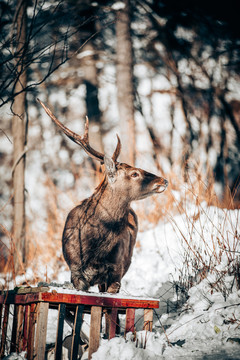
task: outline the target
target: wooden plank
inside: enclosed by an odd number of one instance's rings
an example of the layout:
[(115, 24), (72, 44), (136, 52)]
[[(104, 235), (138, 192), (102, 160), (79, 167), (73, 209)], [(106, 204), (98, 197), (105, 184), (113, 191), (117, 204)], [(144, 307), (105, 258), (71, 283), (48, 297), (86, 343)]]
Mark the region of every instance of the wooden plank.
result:
[(30, 306), (30, 310), (29, 325), (28, 337), (27, 348), (27, 360), (31, 360), (33, 359), (34, 349), (35, 329), (36, 322), (37, 316), (37, 304), (32, 303)]
[(24, 306), (22, 305), (18, 305), (17, 320), (16, 338), (16, 348), (17, 352), (21, 352), (22, 351), (23, 335), (24, 316)]
[[(17, 294), (13, 292), (9, 291), (4, 295), (0, 295), (0, 304), (8, 303), (25, 304), (33, 302), (42, 301), (71, 304), (84, 304), (108, 307), (110, 308), (114, 307), (125, 308), (129, 307), (138, 308), (159, 308), (159, 301), (154, 299), (140, 299), (138, 298), (130, 299), (114, 297), (112, 295), (104, 296), (93, 296), (87, 295), (53, 293), (45, 292), (40, 292), (34, 293), (34, 288), (32, 288), (31, 293), (25, 294)], [(45, 289), (42, 287), (41, 291)]]
[(45, 292), (49, 291), (49, 287), (47, 286), (34, 287), (28, 286), (27, 287), (21, 286), (23, 287), (19, 287), (16, 291), (15, 290), (16, 294), (30, 294), (34, 293)]
[[(16, 294), (14, 297), (14, 302), (10, 302), (12, 303), (19, 304), (29, 304), (33, 302), (38, 302), (40, 298), (40, 293), (34, 293), (30, 294)], [(8, 296), (7, 302), (12, 301)]]
[(38, 305), (37, 316), (37, 320), (36, 339), (35, 358), (38, 360), (44, 360), (45, 358), (46, 337), (47, 329), (47, 324), (48, 312), (49, 304), (47, 303), (39, 303)]
[(72, 344), (71, 353), (71, 360), (74, 360), (78, 358), (78, 351), (81, 338), (80, 339), (80, 334), (82, 323), (83, 317), (84, 305), (78, 305), (76, 308), (74, 325), (73, 332)]
[(135, 322), (135, 309), (129, 308), (127, 309), (126, 310), (126, 317), (125, 330), (125, 334), (129, 332), (134, 332)]
[(29, 328), (29, 323), (30, 309), (30, 305), (26, 305), (25, 308), (24, 319), (23, 336), (22, 352), (23, 351), (25, 351), (27, 347), (28, 336)]
[(40, 296), (39, 294), (41, 293), (25, 294), (15, 294), (14, 292), (10, 291), (4, 295), (0, 295), (0, 303), (5, 304), (26, 304), (39, 301)]
[(63, 335), (64, 321), (66, 308), (66, 304), (59, 304), (58, 309), (58, 322), (56, 338), (55, 351), (55, 360), (61, 360), (62, 356), (62, 339)]
[(116, 308), (112, 308), (112, 310), (110, 316), (110, 322), (109, 335), (109, 339), (113, 339), (111, 338), (115, 337), (116, 331), (117, 322), (118, 310), (117, 308)]
[[(137, 299), (132, 299), (116, 298), (110, 295), (108, 296), (101, 296), (81, 295), (62, 293), (51, 293), (39, 293), (39, 301), (45, 301), (55, 303), (78, 304), (83, 304), (93, 306), (109, 307), (110, 308), (114, 307), (125, 308), (131, 307), (132, 308), (159, 308), (159, 300)], [(33, 295), (32, 293), (28, 295)]]
[(143, 329), (148, 331), (152, 331), (153, 321), (153, 310), (151, 309), (144, 309), (144, 325)]
[(60, 304), (58, 303), (75, 304), (83, 304), (92, 306), (92, 305), (112, 308), (113, 307), (126, 308), (130, 307), (137, 308), (159, 308), (159, 301), (151, 299), (136, 299), (116, 298), (111, 295), (105, 296), (97, 296), (71, 294), (63, 293), (58, 293), (42, 292), (40, 293), (18, 294), (7, 293), (5, 297), (0, 295), (0, 303), (4, 303), (19, 304), (28, 304), (33, 302), (42, 301), (50, 302)]
[(11, 343), (10, 350), (11, 354), (12, 352), (16, 352), (17, 350), (16, 341), (17, 343), (17, 337), (18, 319), (18, 315), (19, 307), (18, 305), (14, 305), (13, 323), (12, 328)]
[(3, 305), (0, 301), (0, 330), (1, 328), (2, 315)]
[(91, 319), (90, 330), (89, 347), (88, 360), (90, 360), (92, 356), (93, 353), (96, 352), (99, 346), (100, 338), (100, 333), (102, 314), (102, 307), (100, 306), (92, 306), (91, 311)]
[(1, 359), (4, 355), (6, 342), (7, 333), (7, 329), (9, 313), (9, 304), (5, 304), (4, 311), (3, 321), (2, 330), (1, 344), (0, 349), (0, 357)]

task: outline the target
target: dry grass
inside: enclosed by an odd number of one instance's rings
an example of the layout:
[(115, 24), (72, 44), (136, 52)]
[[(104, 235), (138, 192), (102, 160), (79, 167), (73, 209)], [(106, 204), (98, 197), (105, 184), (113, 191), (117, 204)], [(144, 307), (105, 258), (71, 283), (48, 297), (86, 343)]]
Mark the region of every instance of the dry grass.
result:
[[(169, 181), (169, 185), (167, 190), (163, 194), (153, 197), (147, 206), (145, 202), (140, 203), (137, 208), (137, 213), (139, 217), (140, 230), (146, 230), (146, 226), (153, 226), (161, 222), (170, 222), (176, 234), (184, 249), (184, 256), (182, 268), (178, 269), (180, 274), (179, 279), (180, 286), (187, 289), (204, 279), (209, 273), (214, 274), (211, 286), (219, 290), (226, 296), (230, 288), (225, 286), (223, 279), (225, 275), (233, 275), (235, 284), (240, 288), (240, 224), (239, 213), (230, 210), (239, 209), (239, 204), (234, 197), (237, 192), (237, 187), (233, 193), (233, 195), (227, 186), (221, 199), (216, 194), (214, 187), (215, 182), (212, 171), (205, 172), (198, 166), (192, 166), (192, 170), (188, 172), (187, 180), (182, 173), (182, 176), (177, 175), (174, 171), (166, 176)], [(183, 224), (180, 224), (178, 214), (182, 220)]]
[[(228, 236), (223, 238), (223, 228), (218, 228), (211, 219), (208, 212), (209, 206), (213, 205), (219, 208), (233, 209), (236, 205), (230, 191), (226, 190), (223, 199), (219, 199), (214, 191), (214, 180), (211, 171), (207, 178), (199, 167), (193, 165), (186, 182), (183, 173), (179, 176), (175, 170), (165, 176), (169, 181), (168, 189), (163, 193), (134, 204), (139, 218), (139, 225), (140, 231), (156, 225), (160, 221), (171, 222), (175, 230), (186, 249), (184, 267), (181, 271), (182, 275), (182, 280), (196, 278), (202, 278), (222, 261), (223, 256), (228, 259), (228, 266), (225, 270), (231, 273), (236, 273), (239, 282), (239, 254), (235, 251), (239, 245), (239, 235), (237, 227), (239, 222), (231, 228), (232, 236), (235, 236), (235, 243), (230, 245)], [(31, 282), (46, 281), (56, 278), (59, 269), (63, 266), (67, 267), (62, 256), (61, 245), (61, 237), (66, 215), (78, 200), (73, 191), (63, 195), (68, 196), (72, 205), (68, 210), (59, 205), (59, 198), (62, 194), (49, 178), (45, 184), (47, 191), (46, 201), (47, 205), (47, 230), (37, 231), (31, 223), (27, 223), (27, 263), (21, 266), (22, 281), (27, 283), (26, 269), (30, 266), (34, 274)], [(9, 246), (0, 241), (1, 251), (0, 259), (1, 263), (0, 271), (5, 274), (6, 282), (15, 281), (15, 273), (13, 259), (13, 254), (15, 250), (14, 241), (10, 232), (2, 226), (1, 230), (8, 239)], [(206, 238), (204, 224), (198, 229), (199, 219), (204, 215), (218, 236)], [(185, 217), (188, 232), (186, 236), (175, 221), (174, 216), (180, 214)], [(193, 204), (195, 208), (194, 213), (190, 217), (188, 210), (188, 204)], [(202, 246), (194, 243), (194, 235), (197, 231)], [(226, 210), (223, 223), (229, 223), (229, 214)], [(44, 269), (40, 275), (39, 268)], [(50, 268), (55, 270), (49, 273)], [(207, 207), (202, 206), (207, 203)]]
[[(188, 177), (188, 182), (181, 185), (175, 195), (172, 191), (172, 202), (171, 211), (167, 213), (168, 220), (170, 221), (185, 250), (183, 266), (180, 270), (180, 282), (184, 287), (188, 288), (204, 279), (210, 273), (214, 275), (211, 286), (220, 291), (226, 296), (230, 288), (225, 286), (224, 279), (224, 275), (233, 275), (238, 288), (240, 288), (240, 235), (239, 230), (240, 226), (239, 212), (233, 212), (232, 210), (239, 207), (229, 189), (225, 189), (223, 198), (219, 199), (214, 191), (214, 182), (212, 178), (208, 182), (202, 177), (201, 172), (196, 172), (190, 177)], [(176, 212), (182, 216), (184, 223), (184, 227), (180, 226), (175, 217)]]

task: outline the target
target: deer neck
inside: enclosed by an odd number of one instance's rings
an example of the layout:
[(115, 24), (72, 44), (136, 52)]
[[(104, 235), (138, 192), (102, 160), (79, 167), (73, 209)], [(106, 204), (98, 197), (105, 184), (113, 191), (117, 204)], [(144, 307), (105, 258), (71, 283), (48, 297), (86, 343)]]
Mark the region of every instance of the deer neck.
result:
[(102, 182), (102, 186), (97, 188), (94, 196), (97, 202), (96, 210), (98, 214), (99, 218), (100, 218), (107, 222), (118, 222), (127, 217), (130, 209), (130, 202), (124, 197), (122, 193), (112, 189), (112, 187), (108, 185), (107, 181)]

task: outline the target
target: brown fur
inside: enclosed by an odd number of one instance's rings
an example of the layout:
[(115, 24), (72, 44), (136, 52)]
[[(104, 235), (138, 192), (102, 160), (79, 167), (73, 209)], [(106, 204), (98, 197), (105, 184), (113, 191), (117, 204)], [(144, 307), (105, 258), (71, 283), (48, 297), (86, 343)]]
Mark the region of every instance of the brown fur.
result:
[(167, 185), (166, 180), (146, 172), (141, 169), (134, 168), (126, 164), (115, 163), (116, 168), (114, 174), (106, 167), (106, 175), (100, 186), (98, 186), (92, 196), (83, 201), (69, 213), (65, 226), (62, 240), (64, 257), (71, 271), (71, 280), (76, 288), (80, 290), (87, 290), (90, 286), (98, 284), (100, 290), (115, 293), (119, 291), (122, 278), (129, 268), (136, 239), (138, 227), (138, 223), (136, 215), (130, 206), (131, 201), (147, 197), (154, 193), (163, 191)]
[(89, 124), (88, 118), (86, 117), (84, 136), (78, 135), (63, 125), (43, 103), (38, 99), (43, 108), (55, 123), (70, 139), (82, 147), (89, 156), (105, 164), (105, 178), (99, 185), (92, 196), (82, 202), (69, 213), (63, 233), (62, 244), (64, 257), (71, 271), (71, 279), (75, 287), (80, 290), (86, 290), (92, 285), (98, 285), (100, 290), (115, 293), (119, 291), (122, 278), (127, 271), (130, 265), (138, 228), (137, 217), (130, 205), (132, 201), (143, 199), (150, 195), (164, 191), (167, 186), (167, 181), (141, 169), (117, 162), (121, 149), (121, 143), (119, 138), (114, 152), (111, 158), (97, 151), (90, 146), (88, 134)]

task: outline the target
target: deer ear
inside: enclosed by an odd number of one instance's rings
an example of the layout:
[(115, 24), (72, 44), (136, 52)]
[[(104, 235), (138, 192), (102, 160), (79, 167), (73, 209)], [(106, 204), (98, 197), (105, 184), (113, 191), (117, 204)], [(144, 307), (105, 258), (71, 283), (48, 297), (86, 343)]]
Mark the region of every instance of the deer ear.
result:
[(116, 168), (115, 163), (110, 156), (106, 155), (105, 154), (104, 159), (105, 170), (109, 180), (112, 183), (114, 183), (116, 179)]

